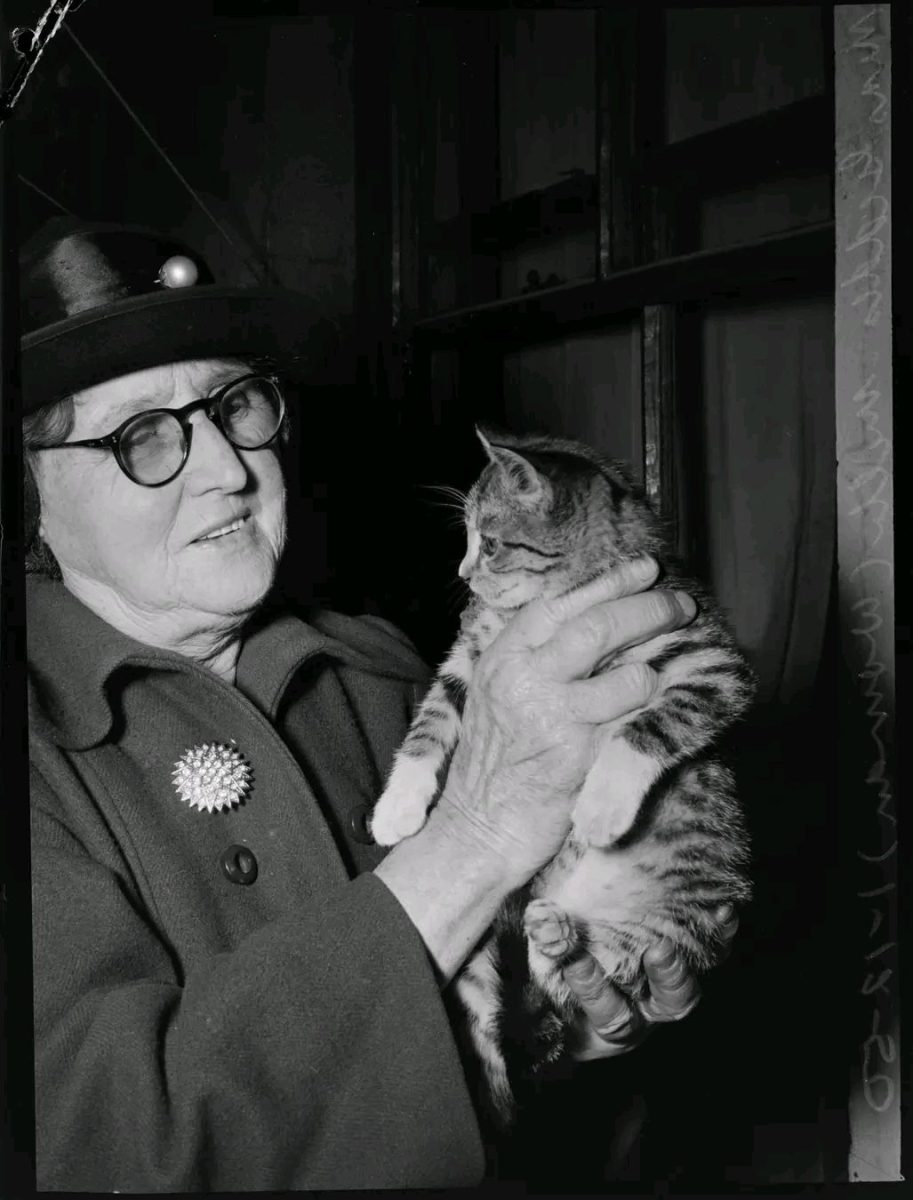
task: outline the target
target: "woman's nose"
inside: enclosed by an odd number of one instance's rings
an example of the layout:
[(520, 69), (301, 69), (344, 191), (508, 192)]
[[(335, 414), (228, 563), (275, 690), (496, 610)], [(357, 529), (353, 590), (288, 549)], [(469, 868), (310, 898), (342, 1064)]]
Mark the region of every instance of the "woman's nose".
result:
[(247, 469), (239, 454), (212, 419), (202, 410), (191, 417), (193, 432), (189, 456), (184, 471), (192, 485), (202, 490), (218, 488), (228, 491), (237, 491), (246, 485), (248, 474)]

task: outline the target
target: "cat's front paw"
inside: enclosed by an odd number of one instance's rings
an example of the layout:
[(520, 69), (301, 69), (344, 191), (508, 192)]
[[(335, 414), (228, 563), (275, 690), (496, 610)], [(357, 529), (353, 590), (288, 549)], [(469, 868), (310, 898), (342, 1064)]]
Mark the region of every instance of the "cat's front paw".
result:
[(549, 900), (541, 899), (532, 899), (526, 907), (523, 919), (524, 931), (532, 946), (548, 958), (556, 961), (568, 957), (577, 944), (578, 938), (575, 924), (567, 913)]
[(427, 813), (436, 793), (437, 785), (437, 771), (432, 765), (421, 760), (402, 757), (396, 764), (386, 788), (376, 804), (370, 822), (370, 831), (375, 842), (381, 846), (391, 846), (419, 831), (425, 823)]
[(599, 808), (593, 807), (583, 811), (578, 807), (573, 818), (574, 837), (585, 845), (602, 849), (608, 849), (625, 835), (631, 827), (636, 813), (629, 810), (628, 806), (617, 807), (604, 803)]
[(662, 768), (655, 760), (636, 751), (620, 738), (612, 738), (603, 745), (578, 797), (572, 819), (575, 836), (587, 845), (607, 849), (629, 832), (636, 819), (643, 799), (661, 773)]

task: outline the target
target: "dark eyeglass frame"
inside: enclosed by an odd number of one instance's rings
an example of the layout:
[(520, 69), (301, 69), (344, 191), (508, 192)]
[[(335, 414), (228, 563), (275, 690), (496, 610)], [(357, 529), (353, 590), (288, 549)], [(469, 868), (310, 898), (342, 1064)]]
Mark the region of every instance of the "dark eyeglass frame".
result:
[[(51, 450), (82, 447), (109, 449), (113, 452), (119, 468), (133, 482), (140, 486), (154, 488), (163, 486), (176, 478), (185, 466), (191, 450), (193, 428), (189, 419), (196, 411), (203, 410), (208, 418), (235, 449), (250, 450), (264, 449), (274, 441), (282, 429), (286, 413), (285, 398), (279, 381), (275, 376), (254, 372), (231, 380), (219, 388), (210, 396), (194, 400), (178, 409), (166, 408), (147, 409), (131, 415), (109, 434), (96, 438), (64, 442), (54, 445), (34, 448), (38, 450)], [(183, 434), (184, 446), (180, 463), (174, 472), (165, 479), (154, 483), (148, 483), (136, 478), (127, 466), (121, 453), (120, 442), (128, 428), (135, 422), (164, 413), (179, 422)], [(280, 405), (279, 418), (275, 432), (265, 441), (254, 446), (240, 445), (234, 441), (226, 430), (219, 409), (226, 395), (239, 385), (254, 380), (268, 383), (275, 389)]]

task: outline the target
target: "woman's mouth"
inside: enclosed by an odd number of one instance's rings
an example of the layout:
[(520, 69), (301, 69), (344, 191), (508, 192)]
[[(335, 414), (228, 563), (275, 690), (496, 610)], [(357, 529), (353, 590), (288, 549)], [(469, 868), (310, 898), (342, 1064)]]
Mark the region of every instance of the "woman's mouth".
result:
[(249, 519), (248, 517), (241, 517), (233, 520), (210, 531), (210, 532), (195, 539), (198, 542), (207, 542), (217, 540), (235, 532), (243, 527)]

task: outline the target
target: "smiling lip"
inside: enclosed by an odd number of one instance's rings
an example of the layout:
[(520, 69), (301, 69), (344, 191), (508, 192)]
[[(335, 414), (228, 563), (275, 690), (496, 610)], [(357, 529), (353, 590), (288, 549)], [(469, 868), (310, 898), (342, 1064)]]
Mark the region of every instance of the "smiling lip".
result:
[(212, 526), (204, 533), (200, 535), (194, 540), (196, 543), (215, 540), (225, 535), (238, 530), (246, 523), (249, 518), (249, 514), (243, 514), (231, 520)]

